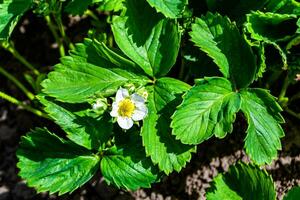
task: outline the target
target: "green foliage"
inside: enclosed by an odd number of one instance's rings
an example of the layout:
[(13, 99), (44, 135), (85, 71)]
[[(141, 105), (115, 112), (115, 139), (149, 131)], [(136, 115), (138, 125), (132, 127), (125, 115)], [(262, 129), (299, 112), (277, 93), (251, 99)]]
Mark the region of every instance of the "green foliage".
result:
[(197, 18), (195, 23), (192, 26), (192, 32), (189, 32), (193, 42), (203, 51), (210, 57), (211, 57), (218, 66), (224, 77), (229, 78), (236, 88), (243, 88), (248, 86), (253, 82), (255, 75), (256, 69), (255, 58), (252, 51), (250, 47), (243, 37), (239, 32), (235, 24), (231, 22), (227, 17), (220, 16), (222, 15), (209, 13), (201, 18)]
[[(112, 29), (117, 43), (121, 50), (136, 63), (150, 76), (160, 77), (166, 75), (174, 64), (175, 64), (180, 45), (180, 36), (178, 24), (172, 20), (163, 18), (161, 15), (157, 15), (154, 9), (149, 6), (146, 2), (135, 0), (128, 0), (126, 3), (127, 10), (126, 11), (125, 16), (114, 17)], [(141, 14), (140, 10), (141, 6), (144, 10)]]
[(214, 178), (213, 182), (207, 192), (206, 196), (208, 200), (249, 200), (258, 199), (271, 200), (275, 200), (276, 196), (275, 187), (272, 178), (264, 170), (260, 170), (259, 167), (252, 165), (248, 165), (240, 163), (233, 166), (232, 165), (227, 173), (221, 174)]
[(73, 105), (61, 103), (50, 99), (40, 95), (39, 100), (45, 107), (44, 109), (55, 122), (67, 133), (67, 137), (73, 142), (86, 148), (91, 150), (92, 149), (97, 150), (103, 147), (106, 142), (108, 142), (112, 132), (112, 124), (109, 116), (105, 115), (94, 118), (88, 115), (86, 111), (82, 113), (78, 112), (82, 109), (86, 109), (86, 106), (78, 104), (79, 105)]
[(241, 91), (241, 98), (242, 100), (241, 109), (246, 117), (249, 125), (247, 132), (247, 136), (245, 140), (245, 148), (247, 153), (253, 161), (260, 165), (266, 163), (270, 164), (273, 159), (277, 157), (277, 150), (281, 150), (281, 145), (280, 138), (284, 136), (284, 133), (279, 123), (283, 123), (284, 121), (281, 115), (278, 113), (282, 111), (281, 108), (270, 94), (266, 90), (260, 89), (249, 89)]
[(289, 191), (288, 192), (284, 197), (283, 200), (297, 200), (299, 198), (300, 194), (300, 187), (298, 186), (296, 187), (294, 187)]
[(29, 186), (36, 188), (38, 192), (43, 192), (48, 191), (52, 194), (57, 192), (61, 195), (66, 193), (70, 193), (88, 181), (95, 173), (99, 166), (99, 157), (93, 154), (89, 151), (71, 142), (69, 142), (51, 133), (45, 129), (35, 129), (26, 136), (22, 138), (17, 154), (19, 160), (18, 165), (20, 169), (19, 175), (26, 180)]
[(147, 155), (149, 154), (154, 164), (158, 164), (159, 168), (167, 174), (175, 170), (179, 172), (191, 158), (191, 152), (195, 152), (195, 146), (184, 145), (173, 136), (172, 137), (170, 126), (171, 121), (170, 118), (176, 107), (180, 102), (181, 98), (178, 98), (179, 95), (188, 90), (190, 86), (178, 80), (169, 78), (162, 78), (157, 80), (154, 86), (147, 89), (151, 92), (148, 98), (148, 106), (149, 112), (148, 116), (145, 120), (141, 130), (141, 134)]
[(166, 17), (172, 18), (176, 18), (181, 17), (182, 13), (183, 13), (184, 9), (188, 2), (188, 0), (147, 0), (149, 4), (153, 7), (159, 12), (163, 13)]
[(4, 0), (0, 1), (0, 41), (3, 40), (7, 40), (10, 36), (18, 22), (22, 15), (28, 10), (29, 10), (33, 3), (32, 0), (14, 1), (16, 0)]
[(233, 91), (231, 84), (229, 81), (223, 78), (206, 78), (202, 80), (199, 80), (193, 88), (185, 94), (183, 102), (172, 117), (173, 119), (171, 126), (173, 129), (173, 134), (185, 144), (198, 144), (208, 139), (214, 135), (220, 138), (224, 138), (228, 132), (232, 132), (232, 124), (235, 119), (235, 114), (239, 111), (241, 102), (239, 94)]
[(149, 188), (151, 184), (159, 180), (160, 175), (156, 167), (152, 164), (150, 159), (145, 157), (145, 152), (140, 138), (137, 132), (133, 131), (126, 132), (128, 133), (118, 132), (116, 135), (116, 144), (107, 151), (106, 154), (101, 162), (101, 170), (104, 177), (108, 183), (112, 183), (116, 186), (132, 190), (135, 190), (141, 187)]

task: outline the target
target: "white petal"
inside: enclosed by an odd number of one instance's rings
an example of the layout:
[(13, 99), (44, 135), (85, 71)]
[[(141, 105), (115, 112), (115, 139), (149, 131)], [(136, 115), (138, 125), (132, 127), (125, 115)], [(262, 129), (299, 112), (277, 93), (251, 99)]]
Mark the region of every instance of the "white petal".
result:
[(110, 114), (112, 117), (117, 117), (118, 115), (118, 103), (114, 102), (112, 105), (112, 112), (111, 110)]
[(132, 119), (135, 121), (139, 121), (145, 118), (148, 112), (148, 111), (147, 107), (143, 104), (144, 105), (140, 105), (138, 108), (137, 106), (132, 116)]
[(125, 98), (129, 96), (129, 93), (127, 89), (121, 88), (117, 91), (116, 96), (116, 101), (117, 103), (124, 99)]
[(121, 128), (126, 130), (130, 129), (133, 125), (133, 120), (131, 118), (125, 117), (118, 117), (117, 120), (118, 123)]
[(134, 103), (134, 104), (138, 105), (146, 103), (145, 102), (144, 98), (136, 93), (135, 93), (131, 95), (131, 99)]

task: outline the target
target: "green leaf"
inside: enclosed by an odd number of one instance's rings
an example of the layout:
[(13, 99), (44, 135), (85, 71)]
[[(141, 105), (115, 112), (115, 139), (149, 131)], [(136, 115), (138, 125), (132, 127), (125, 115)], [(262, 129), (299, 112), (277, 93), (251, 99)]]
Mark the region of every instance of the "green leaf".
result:
[(210, 57), (211, 57), (218, 66), (224, 77), (229, 78), (236, 88), (242, 88), (246, 87), (253, 82), (255, 76), (256, 68), (255, 57), (249, 45), (244, 38), (239, 32), (235, 24), (230, 22), (229, 18), (216, 14), (209, 13), (201, 18), (197, 18), (195, 23), (192, 26), (192, 31), (190, 32), (191, 40), (203, 51)]
[(83, 0), (85, 1), (79, 0), (71, 0), (66, 6), (64, 11), (70, 14), (75, 15), (81, 15), (87, 10), (88, 6), (92, 4), (93, 0)]
[(44, 109), (55, 122), (67, 133), (67, 137), (75, 143), (84, 147), (91, 150), (92, 149), (97, 150), (103, 147), (105, 143), (109, 140), (112, 132), (112, 124), (110, 120), (110, 116), (105, 114), (96, 119), (86, 115), (80, 115), (76, 114), (73, 108), (76, 107), (77, 111), (82, 105), (67, 104), (58, 102), (50, 98), (42, 96), (39, 96), (39, 100), (45, 107)]
[(100, 8), (100, 10), (108, 12), (114, 11), (115, 12), (122, 10), (124, 7), (124, 5), (123, 4), (125, 0), (104, 0), (101, 5)]
[(7, 40), (10, 36), (22, 15), (28, 10), (29, 10), (33, 3), (32, 0), (24, 0), (20, 1), (10, 0), (4, 0), (0, 1), (0, 41), (3, 40)]
[(185, 94), (182, 103), (172, 117), (171, 127), (173, 128), (173, 133), (176, 137), (178, 139), (185, 144), (198, 144), (208, 139), (214, 135), (219, 138), (224, 138), (228, 132), (232, 132), (232, 124), (235, 120), (235, 117), (240, 108), (240, 97), (238, 93), (234, 92), (230, 82), (224, 78), (204, 78), (197, 83), (192, 89)]
[(190, 86), (178, 80), (170, 78), (161, 78), (156, 81), (155, 85), (148, 88), (151, 92), (148, 98), (148, 116), (144, 119), (143, 126), (141, 130), (141, 134), (143, 141), (143, 145), (145, 146), (146, 154), (150, 156), (153, 163), (158, 165), (161, 170), (168, 174), (175, 170), (178, 172), (191, 160), (191, 152), (195, 152), (196, 150), (195, 146), (185, 145), (179, 141), (171, 134), (172, 132), (170, 126), (171, 121), (170, 118), (181, 100), (180, 95), (184, 92), (188, 90)]
[[(270, 43), (274, 42), (283, 41), (289, 39), (295, 35), (297, 28), (296, 21), (297, 23), (297, 17), (296, 15), (288, 14), (267, 13), (259, 12), (261, 11), (257, 11), (255, 12), (251, 12), (253, 13), (247, 15), (247, 21), (245, 24), (246, 29), (250, 33), (252, 38), (259, 41), (262, 41)], [(285, 27), (290, 27), (288, 28)]]
[(26, 180), (28, 185), (35, 188), (38, 192), (44, 192), (48, 191), (52, 194), (57, 192), (61, 195), (66, 193), (70, 193), (84, 184), (94, 175), (98, 168), (99, 161), (99, 157), (93, 155), (85, 149), (73, 143), (64, 140), (44, 129), (36, 129), (22, 138), (17, 154), (19, 161), (17, 165), (20, 170), (19, 175)]
[(284, 136), (284, 133), (279, 123), (284, 123), (284, 120), (280, 114), (282, 110), (281, 108), (272, 96), (266, 90), (260, 89), (248, 89), (240, 91), (242, 102), (241, 109), (246, 117), (248, 122), (248, 126), (247, 135), (245, 139), (245, 144), (246, 152), (254, 162), (260, 165), (266, 163), (270, 164), (277, 156), (277, 150), (281, 150), (281, 145), (280, 138)]
[[(181, 36), (179, 30), (178, 24), (172, 20), (164, 18), (153, 9), (145, 2), (137, 0), (128, 0), (126, 3), (127, 8), (125, 16), (119, 17), (115, 17), (113, 20), (112, 30), (117, 44), (124, 53), (136, 63), (150, 76), (160, 77), (166, 75), (174, 64), (175, 64), (179, 49)], [(143, 12), (140, 12), (140, 8), (143, 8)]]
[(296, 187), (294, 187), (290, 190), (288, 192), (284, 197), (283, 200), (295, 200), (299, 199), (300, 193), (300, 187), (298, 186)]
[(272, 12), (282, 14), (295, 14), (299, 16), (300, 14), (300, 3), (295, 0), (269, 0), (267, 4), (266, 4), (264, 9), (269, 12)]
[(188, 0), (147, 0), (149, 4), (153, 7), (159, 12), (163, 13), (166, 17), (172, 18), (176, 18), (181, 17), (182, 14), (186, 5), (188, 4)]
[(121, 187), (127, 189), (131, 190), (135, 190), (141, 187), (145, 188), (149, 188), (151, 184), (157, 181), (160, 176), (157, 168), (152, 164), (150, 159), (146, 158), (145, 152), (142, 146), (141, 139), (136, 131), (131, 130), (125, 133), (119, 130), (116, 134), (116, 144), (108, 150), (104, 156), (101, 162), (101, 171), (105, 179), (109, 184), (113, 184), (119, 188)]
[[(42, 82), (43, 90), (44, 93), (61, 101), (71, 103), (78, 103), (87, 102), (87, 99), (97, 94), (104, 96), (108, 96), (114, 94), (118, 88), (128, 82), (135, 83), (142, 85), (146, 84), (149, 81), (146, 77), (130, 72), (135, 70), (131, 62), (111, 51), (104, 51), (98, 50), (105, 47), (101, 46), (96, 46), (100, 43), (92, 44), (88, 39), (85, 44), (77, 44), (75, 51), (71, 51), (71, 56), (66, 56), (61, 59), (61, 63), (55, 66), (54, 71), (48, 74), (48, 79)], [(124, 64), (122, 68), (118, 67)], [(113, 58), (109, 56), (114, 56)]]
[(259, 167), (252, 165), (247, 165), (242, 163), (238, 163), (237, 165), (230, 167), (228, 172), (224, 174), (220, 174), (214, 178), (213, 182), (208, 190), (206, 194), (207, 200), (252, 200), (256, 199), (267, 200), (276, 200), (276, 193), (274, 184), (272, 179), (265, 170), (260, 170)]
[(263, 9), (264, 5), (270, 0), (253, 0), (249, 1), (245, 0), (224, 0), (220, 1), (216, 0), (206, 0), (208, 7), (209, 11), (213, 12), (217, 12), (224, 16), (228, 16), (231, 19), (238, 22), (238, 24), (239, 24), (243, 23), (246, 17), (244, 16), (247, 14), (251, 12), (249, 11)]

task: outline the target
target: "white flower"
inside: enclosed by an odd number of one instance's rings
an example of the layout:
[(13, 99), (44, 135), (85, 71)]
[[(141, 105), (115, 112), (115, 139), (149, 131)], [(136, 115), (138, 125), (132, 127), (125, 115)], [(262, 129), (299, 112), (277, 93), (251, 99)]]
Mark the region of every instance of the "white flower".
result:
[(136, 93), (129, 95), (129, 93), (127, 89), (120, 88), (117, 92), (116, 95), (115, 102), (113, 102), (112, 106), (112, 110), (109, 114), (113, 117), (116, 117), (118, 123), (121, 128), (126, 130), (131, 128), (133, 125), (134, 121), (138, 121), (142, 120), (146, 117), (148, 110), (145, 104), (145, 101), (142, 96), (141, 96)]

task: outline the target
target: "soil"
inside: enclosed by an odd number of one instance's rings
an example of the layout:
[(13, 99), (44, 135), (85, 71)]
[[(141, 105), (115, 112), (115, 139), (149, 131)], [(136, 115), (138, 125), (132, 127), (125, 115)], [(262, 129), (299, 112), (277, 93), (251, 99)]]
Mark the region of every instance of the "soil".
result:
[[(239, 161), (249, 162), (249, 158), (245, 154), (243, 147), (243, 139), (245, 135), (245, 130), (243, 118), (239, 115), (235, 128), (235, 132), (231, 134), (223, 140), (212, 139), (198, 146), (198, 150), (186, 168), (179, 173), (174, 173), (169, 176), (164, 178), (160, 183), (154, 184), (151, 189), (142, 189), (130, 192), (117, 189), (106, 184), (99, 173), (88, 183), (70, 195), (60, 197), (46, 193), (37, 194), (34, 189), (27, 187), (17, 174), (18, 170), (16, 166), (17, 159), (15, 155), (21, 136), (36, 126), (55, 126), (51, 122), (37, 117), (0, 99), (0, 200), (58, 199), (91, 200), (101, 199), (106, 200), (187, 200), (205, 199), (205, 191), (209, 186), (209, 184), (216, 175), (227, 170), (229, 166)], [(44, 71), (48, 71), (52, 65), (58, 62), (59, 55), (50, 33), (45, 25), (43, 18), (39, 18), (30, 13), (25, 16), (13, 37), (19, 51), (31, 62)], [(286, 136), (282, 141), (283, 149), (279, 154), (279, 158), (266, 168), (271, 175), (276, 184), (276, 190), (280, 199), (287, 190), (296, 185), (300, 185), (300, 127), (299, 122), (289, 116), (285, 116), (287, 122), (284, 126)], [(1, 59), (0, 64), (21, 79), (24, 71), (21, 65), (5, 51), (1, 50), (0, 53)], [(9, 81), (0, 76), (0, 90), (4, 91), (20, 99), (26, 99)], [(73, 33), (79, 33), (75, 36), (71, 36), (73, 41), (80, 41), (86, 34), (87, 30), (84, 32), (78, 32), (80, 26), (88, 28), (87, 23), (77, 22), (69, 24), (68, 30)]]

